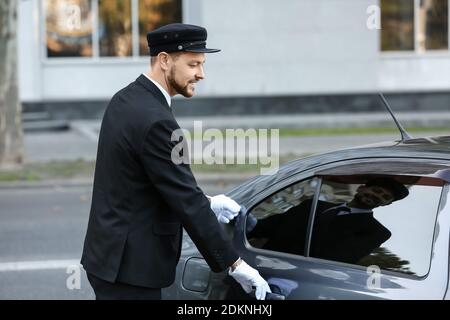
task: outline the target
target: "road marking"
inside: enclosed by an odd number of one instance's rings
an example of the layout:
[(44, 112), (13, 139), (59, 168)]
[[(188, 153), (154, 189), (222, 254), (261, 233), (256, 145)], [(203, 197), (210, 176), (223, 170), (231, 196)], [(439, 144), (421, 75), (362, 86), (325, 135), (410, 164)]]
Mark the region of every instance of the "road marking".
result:
[(45, 270), (60, 269), (66, 269), (70, 266), (79, 266), (81, 267), (79, 259), (73, 260), (53, 260), (33, 261), (11, 262), (6, 262), (0, 263), (0, 272), (25, 271)]

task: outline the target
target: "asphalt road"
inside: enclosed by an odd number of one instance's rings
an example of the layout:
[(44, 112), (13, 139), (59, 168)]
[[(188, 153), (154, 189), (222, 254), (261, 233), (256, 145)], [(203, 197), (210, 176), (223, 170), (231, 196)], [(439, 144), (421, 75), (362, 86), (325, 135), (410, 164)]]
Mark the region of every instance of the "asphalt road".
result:
[[(84, 187), (54, 187), (19, 189), (0, 189), (0, 300), (19, 299), (93, 299), (94, 295), (87, 280), (84, 270), (77, 268), (81, 253), (89, 213), (91, 194), (91, 186)], [(228, 186), (209, 184), (205, 185), (199, 180), (200, 185), (206, 193), (212, 195), (222, 193), (233, 186)]]

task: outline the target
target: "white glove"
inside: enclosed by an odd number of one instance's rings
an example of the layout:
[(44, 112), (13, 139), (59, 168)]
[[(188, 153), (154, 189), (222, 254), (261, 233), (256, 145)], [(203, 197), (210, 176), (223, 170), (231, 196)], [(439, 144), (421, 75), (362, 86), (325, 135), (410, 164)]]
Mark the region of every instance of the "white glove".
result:
[(241, 208), (235, 201), (225, 195), (221, 194), (210, 198), (211, 208), (215, 214), (219, 222), (224, 223), (228, 223), (235, 218), (238, 214)]
[(232, 272), (230, 267), (228, 274), (232, 277), (241, 285), (243, 289), (246, 293), (250, 293), (252, 290), (252, 286), (256, 287), (255, 295), (258, 300), (264, 300), (267, 292), (272, 292), (267, 282), (262, 278), (257, 270), (249, 266), (245, 261), (241, 260), (241, 263)]

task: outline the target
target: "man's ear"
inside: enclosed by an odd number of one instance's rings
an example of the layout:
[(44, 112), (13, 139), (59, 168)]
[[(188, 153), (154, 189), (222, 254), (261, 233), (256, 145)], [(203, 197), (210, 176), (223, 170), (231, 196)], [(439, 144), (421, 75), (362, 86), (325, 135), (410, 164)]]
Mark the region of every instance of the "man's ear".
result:
[(169, 68), (170, 62), (170, 55), (165, 52), (160, 52), (158, 55), (159, 63), (162, 70), (167, 71), (168, 71), (170, 67)]

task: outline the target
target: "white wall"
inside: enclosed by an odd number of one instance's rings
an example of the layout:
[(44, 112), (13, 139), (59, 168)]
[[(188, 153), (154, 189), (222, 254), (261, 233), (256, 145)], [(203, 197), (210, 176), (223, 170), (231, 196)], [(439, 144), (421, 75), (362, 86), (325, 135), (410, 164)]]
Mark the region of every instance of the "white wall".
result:
[(19, 0), (18, 5), (18, 27), (17, 31), (18, 51), (19, 88), (22, 101), (33, 101), (42, 99), (41, 88), (42, 83), (41, 72), (41, 63), (40, 65), (41, 56), (39, 42), (39, 26), (38, 1), (30, 0)]
[[(183, 22), (204, 25), (208, 30), (208, 46), (222, 48), (222, 53), (207, 55), (206, 80), (199, 84), (198, 96), (236, 96), (287, 95), (376, 92), (380, 90), (388, 92), (397, 91), (450, 90), (450, 53), (418, 55), (414, 53), (398, 55), (379, 52), (379, 30), (369, 30), (366, 26), (368, 15), (366, 11), (369, 5), (378, 4), (378, 0), (232, 0), (222, 1), (200, 0), (183, 0)], [(118, 89), (126, 85), (148, 68), (148, 58), (117, 61), (106, 60), (86, 62), (48, 59), (44, 59), (44, 35), (40, 33), (39, 6), (35, 0), (20, 0), (19, 13), (19, 52), (21, 95), (23, 101), (33, 101), (109, 99)]]
[(383, 89), (386, 92), (393, 92), (397, 91), (404, 92), (450, 91), (450, 52), (443, 52), (441, 53), (428, 53), (422, 56), (418, 55), (405, 53), (396, 55), (392, 54), (381, 55), (380, 62), (380, 66), (378, 72), (378, 87)]
[(149, 68), (149, 61), (140, 61), (135, 62), (131, 61), (123, 62), (118, 61), (110, 62), (96, 62), (49, 63), (43, 64), (42, 71), (43, 86), (42, 89), (42, 95), (47, 101), (56, 100), (68, 101), (75, 100), (109, 100), (113, 94), (133, 81), (143, 72)]
[(366, 26), (367, 15), (366, 8), (377, 1), (359, 0), (299, 0), (285, 1), (259, 0), (230, 0), (226, 1), (203, 1), (203, 23), (208, 27), (211, 45), (221, 46), (223, 53), (210, 58), (208, 63), (209, 79), (204, 85), (207, 94), (227, 95), (294, 94), (357, 92), (372, 91), (376, 83), (376, 74), (378, 58), (377, 38), (379, 32), (368, 30)]

